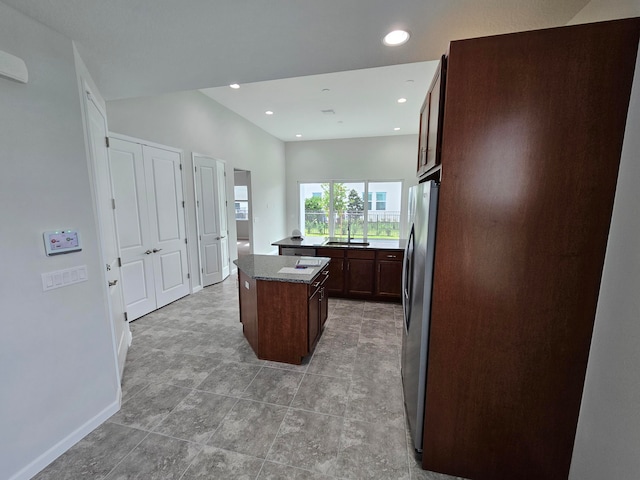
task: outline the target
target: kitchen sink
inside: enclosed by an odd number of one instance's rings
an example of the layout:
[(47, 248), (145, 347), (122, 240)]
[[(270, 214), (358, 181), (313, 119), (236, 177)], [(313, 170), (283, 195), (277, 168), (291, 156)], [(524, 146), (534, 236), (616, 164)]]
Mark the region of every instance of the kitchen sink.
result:
[(324, 243), (324, 245), (329, 246), (368, 246), (370, 242), (362, 241), (328, 241)]

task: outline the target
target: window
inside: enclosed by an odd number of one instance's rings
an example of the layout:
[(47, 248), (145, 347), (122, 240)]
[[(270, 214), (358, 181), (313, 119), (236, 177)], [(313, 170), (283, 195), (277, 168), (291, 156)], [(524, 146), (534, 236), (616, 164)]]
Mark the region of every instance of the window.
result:
[(402, 182), (346, 182), (331, 181), (322, 183), (300, 183), (300, 229), (305, 236), (328, 236), (342, 238), (352, 237), (385, 238), (391, 239), (400, 237), (400, 213)]
[(301, 227), (300, 229), (303, 235), (314, 236), (325, 236), (329, 235), (329, 218), (323, 202), (323, 192), (322, 185), (317, 182), (312, 184), (300, 184), (300, 196)]
[(248, 190), (246, 185), (241, 185), (239, 186), (234, 186), (234, 194), (235, 202), (234, 200), (235, 210), (235, 220), (248, 220)]

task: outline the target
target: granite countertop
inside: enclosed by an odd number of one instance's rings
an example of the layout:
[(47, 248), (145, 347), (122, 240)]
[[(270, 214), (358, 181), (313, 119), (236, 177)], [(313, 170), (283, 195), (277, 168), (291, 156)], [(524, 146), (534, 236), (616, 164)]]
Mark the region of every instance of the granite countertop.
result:
[(381, 249), (404, 250), (407, 242), (407, 239), (379, 239), (355, 238), (351, 241), (358, 242), (368, 242), (370, 245), (359, 245), (355, 244), (343, 245), (327, 245), (328, 242), (335, 241), (341, 241), (345, 240), (331, 237), (313, 237), (309, 236), (301, 239), (294, 239), (287, 237), (271, 244), (275, 246), (288, 247), (342, 248), (359, 249)]
[(331, 258), (323, 257), (309, 257), (321, 261), (321, 266), (309, 267), (303, 269), (299, 269), (302, 273), (282, 273), (278, 272), (283, 268), (294, 268), (299, 260), (306, 257), (292, 256), (262, 255), (247, 255), (239, 258), (233, 262), (242, 272), (253, 278), (258, 280), (277, 281), (309, 284), (322, 270), (329, 262)]

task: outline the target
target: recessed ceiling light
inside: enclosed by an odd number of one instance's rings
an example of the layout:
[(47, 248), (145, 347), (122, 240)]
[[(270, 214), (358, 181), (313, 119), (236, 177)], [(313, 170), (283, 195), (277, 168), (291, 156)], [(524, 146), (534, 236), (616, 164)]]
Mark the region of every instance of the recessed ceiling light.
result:
[(322, 92), (328, 92), (331, 90), (328, 88), (324, 88), (323, 87)]
[(301, 138), (302, 136), (302, 134), (297, 134), (295, 135), (297, 138)]
[(410, 36), (409, 32), (402, 30), (394, 30), (386, 35), (383, 39), (383, 44), (390, 46), (397, 46), (405, 44), (409, 40)]
[(397, 100), (398, 101), (396, 102), (401, 104), (406, 102), (408, 100), (405, 98), (400, 98)]
[(228, 85), (231, 87), (229, 88), (235, 89), (239, 89), (240, 87), (240, 85), (236, 83), (235, 83)]
[(272, 115), (275, 113), (272, 111), (268, 110), (264, 112), (266, 113), (264, 114), (268, 115)]
[(400, 127), (396, 127), (395, 126), (394, 131), (399, 131), (400, 129)]

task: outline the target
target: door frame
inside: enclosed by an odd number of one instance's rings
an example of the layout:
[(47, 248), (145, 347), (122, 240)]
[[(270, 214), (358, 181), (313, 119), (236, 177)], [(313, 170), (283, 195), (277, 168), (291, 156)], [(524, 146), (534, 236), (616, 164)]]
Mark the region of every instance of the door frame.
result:
[[(83, 126), (85, 141), (85, 146), (90, 173), (90, 184), (92, 196), (92, 206), (94, 211), (98, 236), (98, 253), (100, 264), (104, 266), (107, 262), (103, 240), (105, 220), (102, 215), (99, 207), (98, 188), (97, 186), (99, 182), (95, 158), (92, 151), (91, 144), (89, 121), (89, 108), (88, 101), (92, 102), (105, 121), (105, 133), (109, 136), (107, 117), (106, 113), (98, 101), (88, 99), (97, 97), (84, 77), (81, 91)], [(123, 373), (120, 368), (118, 346), (121, 339), (117, 338), (113, 315), (107, 276), (105, 271), (102, 275), (101, 287), (105, 305), (105, 311), (110, 327), (115, 366), (118, 379), (118, 403), (122, 404), (122, 391), (121, 386)], [(126, 331), (127, 351), (132, 342), (132, 334), (127, 321), (126, 323)], [(123, 304), (123, 311), (127, 311)], [(111, 178), (108, 183), (111, 184)], [(116, 245), (118, 245), (116, 237)]]
[[(185, 237), (187, 240), (187, 246), (186, 250), (187, 258), (189, 289), (188, 295), (194, 293), (193, 286), (193, 277), (191, 269), (191, 249), (189, 239), (190, 228), (188, 211), (192, 207), (189, 203), (189, 196), (185, 193), (188, 191), (186, 187), (186, 171), (184, 150), (159, 143), (115, 132), (109, 131), (109, 137), (112, 138), (139, 144), (145, 146), (151, 147), (174, 152), (180, 155), (181, 161), (181, 171), (183, 172), (181, 176), (181, 182), (183, 194), (183, 200), (185, 203), (184, 211)], [(192, 208), (195, 210), (195, 203)]]
[[(246, 174), (247, 182), (247, 191), (248, 213), (247, 211), (248, 230), (247, 228), (248, 233), (250, 249), (250, 253), (253, 254), (254, 252), (253, 229), (253, 218), (252, 195), (252, 174), (250, 170), (243, 169), (239, 168), (234, 168), (234, 188), (235, 186), (235, 172), (243, 172)], [(236, 242), (237, 240), (237, 227), (236, 229)], [(234, 222), (236, 221), (234, 214)], [(235, 194), (234, 199), (235, 201)], [(237, 258), (237, 251), (236, 256)]]
[[(192, 178), (194, 187), (193, 192), (193, 197), (195, 216), (196, 238), (198, 265), (199, 290), (204, 288), (204, 281), (202, 271), (203, 267), (203, 263), (201, 251), (201, 242), (200, 238), (201, 234), (201, 228), (199, 218), (197, 205), (198, 199), (197, 175), (195, 161), (196, 157), (202, 157), (213, 160), (216, 162), (221, 162), (225, 168), (226, 173), (228, 165), (226, 161), (209, 155), (192, 152), (191, 158), (192, 174)], [(229, 197), (226, 176), (224, 180), (225, 186), (225, 199), (227, 203), (225, 207), (225, 210), (227, 214), (227, 237), (228, 243), (227, 250), (228, 250), (227, 254), (229, 261), (228, 267), (231, 275), (233, 272), (230, 250), (230, 242), (228, 204)]]

